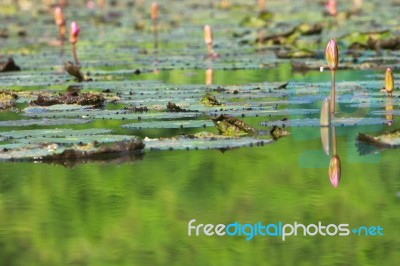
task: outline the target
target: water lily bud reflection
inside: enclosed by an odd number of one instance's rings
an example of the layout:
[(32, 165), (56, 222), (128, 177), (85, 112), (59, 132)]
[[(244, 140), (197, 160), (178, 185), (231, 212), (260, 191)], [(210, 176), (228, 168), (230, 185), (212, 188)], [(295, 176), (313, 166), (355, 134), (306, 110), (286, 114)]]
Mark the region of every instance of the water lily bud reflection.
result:
[(385, 106), (386, 115), (385, 115), (387, 122), (386, 120), (386, 124), (391, 127), (394, 121), (394, 117), (393, 112), (394, 109), (393, 106), (393, 102), (392, 98), (389, 98), (389, 99)]
[(208, 85), (212, 85), (213, 81), (213, 69), (209, 68), (206, 71), (206, 75), (205, 84)]
[(321, 137), (321, 141), (324, 152), (328, 155), (330, 154), (330, 128), (328, 127), (321, 127), (320, 130)]
[(338, 48), (336, 43), (332, 38), (328, 43), (326, 49), (326, 54), (325, 52), (327, 62), (329, 67), (331, 70), (335, 70), (338, 66), (339, 57), (338, 52)]
[(329, 171), (329, 175), (330, 181), (333, 187), (337, 187), (340, 181), (341, 175), (341, 163), (340, 158), (336, 155), (334, 155), (331, 160), (330, 162)]
[(392, 72), (390, 68), (387, 68), (385, 76), (385, 90), (391, 95), (393, 91), (394, 87), (394, 80)]
[(322, 104), (320, 118), (320, 125), (324, 127), (328, 126), (331, 124), (330, 117), (330, 100), (329, 98), (325, 98)]

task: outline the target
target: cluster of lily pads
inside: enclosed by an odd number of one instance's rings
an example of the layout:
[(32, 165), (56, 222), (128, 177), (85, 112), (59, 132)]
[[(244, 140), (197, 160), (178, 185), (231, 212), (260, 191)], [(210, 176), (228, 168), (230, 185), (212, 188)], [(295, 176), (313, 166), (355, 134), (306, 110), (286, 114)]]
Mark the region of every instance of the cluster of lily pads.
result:
[[(253, 66), (258, 55), (243, 54), (243, 45), (257, 45), (260, 50), (270, 47), (276, 55), (271, 61), (267, 56), (266, 63), (257, 61), (257, 65), (268, 66), (277, 64), (273, 60), (311, 57), (318, 58), (315, 52), (299, 48), (309, 37), (321, 34), (325, 25), (304, 23), (293, 27), (289, 24), (274, 24), (272, 20), (273, 14), (265, 9), (265, 1), (259, 1), (257, 19), (246, 18), (240, 23), (248, 25), (243, 32), (234, 31), (233, 35), (238, 45), (231, 53), (225, 52), (220, 43), (214, 41), (210, 24), (204, 26), (204, 41), (207, 47), (207, 56), (202, 53), (200, 63), (189, 67), (205, 69), (206, 85), (190, 84), (179, 86), (153, 81), (136, 81), (114, 78), (120, 74), (113, 71), (114, 76), (109, 79), (99, 70), (93, 70), (90, 77), (82, 72), (76, 49), (80, 29), (77, 22), (71, 22), (70, 39), (74, 61), (65, 63), (65, 70), (79, 81), (69, 86), (65, 92), (57, 93), (51, 90), (34, 90), (30, 91), (4, 90), (0, 91), (0, 109), (15, 112), (19, 119), (0, 121), (0, 127), (13, 127), (12, 131), (0, 131), (0, 160), (47, 160), (62, 159), (73, 160), (111, 155), (142, 154), (144, 149), (155, 150), (188, 149), (228, 149), (246, 146), (261, 146), (288, 135), (287, 126), (343, 126), (393, 123), (393, 117), (350, 117), (334, 118), (336, 93), (357, 95), (358, 104), (381, 107), (382, 93), (378, 91), (366, 93), (364, 89), (357, 88), (344, 82), (335, 83), (335, 73), (339, 64), (338, 44), (333, 40), (329, 41), (325, 54), (332, 77), (330, 89), (323, 83), (266, 82), (243, 85), (213, 85), (213, 71), (227, 68), (228, 62), (235, 61), (231, 69), (247, 69), (246, 56)], [(152, 3), (150, 11), (154, 49), (159, 49), (159, 41), (166, 41), (160, 31), (163, 26), (159, 18), (159, 4)], [(31, 84), (28, 76), (1, 76), (2, 87), (11, 87), (17, 84), (25, 88), (45, 86), (48, 81), (44, 76), (41, 82)], [(63, 12), (63, 3), (61, 3), (54, 8), (54, 19), (59, 30), (60, 42), (65, 40), (66, 24)], [(99, 128), (74, 129), (79, 125), (83, 126), (103, 121), (117, 121), (122, 134)], [(147, 55), (138, 59), (146, 66), (139, 70), (123, 70), (121, 75), (153, 71), (152, 57)], [(338, 180), (340, 176), (340, 160), (333, 147), (331, 180)], [(160, 51), (157, 55), (158, 70), (168, 69), (167, 65), (172, 56), (166, 51), (164, 58)], [(392, 72), (388, 67), (385, 79), (385, 90), (392, 95), (395, 86)], [(328, 1), (326, 8), (330, 16), (340, 17), (335, 1)], [(382, 140), (361, 133), (359, 139), (382, 146)], [(354, 102), (354, 98), (343, 96), (338, 101), (351, 106)], [(319, 60), (307, 65), (303, 68), (322, 66)], [(255, 20), (261, 22), (262, 28), (256, 28), (257, 35), (253, 30)], [(68, 77), (57, 77), (60, 86), (64, 85)], [(154, 128), (158, 132), (151, 137), (145, 135)], [(221, 7), (229, 9), (228, 1), (221, 1)], [(385, 115), (395, 115), (396, 110), (386, 110)], [(387, 39), (378, 39), (380, 49)], [(377, 81), (373, 86), (378, 89), (381, 83)], [(397, 97), (390, 97), (391, 101), (397, 101)], [(19, 129), (25, 127), (35, 127), (35, 129)], [(375, 111), (375, 116), (382, 115), (379, 111)], [(331, 98), (325, 98), (329, 90)], [(297, 61), (289, 61), (294, 66)], [(280, 120), (270, 120), (277, 116)], [(308, 108), (309, 103), (315, 108)], [(182, 57), (183, 64), (187, 58)], [(321, 112), (319, 107), (322, 101)]]

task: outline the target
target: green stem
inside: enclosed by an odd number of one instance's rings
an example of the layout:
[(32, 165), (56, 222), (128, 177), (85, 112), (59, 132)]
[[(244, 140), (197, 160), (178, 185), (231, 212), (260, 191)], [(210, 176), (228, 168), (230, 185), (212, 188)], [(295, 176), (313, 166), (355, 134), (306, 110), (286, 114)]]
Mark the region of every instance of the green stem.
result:
[(156, 18), (154, 21), (153, 19), (153, 28), (154, 44), (154, 48), (157, 49), (158, 47), (158, 22)]
[(76, 47), (75, 44), (72, 44), (72, 51), (74, 59), (75, 64), (78, 68), (79, 66), (79, 64), (76, 51)]
[(331, 71), (331, 97), (330, 106), (331, 118), (335, 117), (334, 116), (335, 110), (335, 78), (335, 72), (333, 68)]

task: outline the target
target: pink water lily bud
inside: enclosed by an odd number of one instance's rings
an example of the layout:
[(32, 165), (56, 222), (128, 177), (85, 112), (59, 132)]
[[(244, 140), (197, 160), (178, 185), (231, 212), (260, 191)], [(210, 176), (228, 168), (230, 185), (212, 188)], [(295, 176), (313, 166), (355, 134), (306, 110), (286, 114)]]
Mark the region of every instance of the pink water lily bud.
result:
[(264, 11), (265, 9), (265, 5), (266, 3), (265, 2), (267, 1), (263, 0), (258, 0), (258, 5), (259, 11)]
[(151, 5), (151, 19), (154, 21), (158, 19), (158, 4), (155, 2), (154, 1)]
[(390, 68), (387, 68), (385, 76), (385, 89), (389, 94), (393, 94), (392, 93), (394, 89), (394, 80), (392, 72)]
[(336, 43), (332, 38), (328, 43), (326, 49), (326, 58), (328, 65), (328, 66), (331, 70), (335, 70), (338, 66), (339, 57), (338, 52), (338, 48)]
[(204, 40), (206, 44), (212, 44), (213, 40), (212, 31), (210, 26), (209, 25), (205, 25), (204, 28)]
[(77, 42), (80, 31), (80, 29), (77, 23), (78, 22), (73, 21), (71, 24), (70, 31), (70, 41), (73, 45), (74, 44)]
[(361, 8), (363, 1), (364, 0), (354, 0), (354, 7), (357, 9)]
[(327, 11), (329, 15), (334, 16), (337, 14), (337, 4), (336, 0), (328, 0), (328, 1), (325, 6)]
[(330, 183), (331, 181), (332, 186), (336, 188), (338, 186), (341, 176), (341, 163), (340, 158), (336, 155), (334, 155), (331, 160), (330, 162), (329, 171)]
[(54, 19), (57, 26), (63, 26), (61, 25), (65, 24), (65, 20), (63, 12), (61, 7), (60, 6), (56, 6), (58, 7), (55, 7), (54, 12)]

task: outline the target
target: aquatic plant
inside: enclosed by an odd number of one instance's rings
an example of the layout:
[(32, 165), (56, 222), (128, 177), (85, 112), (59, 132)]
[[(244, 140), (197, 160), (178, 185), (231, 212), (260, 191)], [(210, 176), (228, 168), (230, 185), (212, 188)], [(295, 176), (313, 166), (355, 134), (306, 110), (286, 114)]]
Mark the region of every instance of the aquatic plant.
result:
[(331, 88), (330, 107), (331, 117), (334, 117), (335, 109), (335, 70), (337, 69), (338, 65), (339, 56), (338, 53), (338, 48), (336, 43), (332, 38), (328, 43), (326, 49), (326, 59), (331, 72)]
[(66, 29), (66, 21), (61, 6), (57, 6), (54, 10), (54, 19), (59, 31), (59, 36), (62, 43), (65, 39)]
[(74, 59), (75, 65), (78, 66), (79, 66), (79, 62), (77, 57), (76, 48), (76, 44), (78, 40), (79, 32), (80, 34), (80, 29), (77, 23), (78, 22), (73, 21), (71, 24), (70, 31), (70, 35), (69, 40), (72, 45), (72, 51)]
[(388, 68), (386, 69), (385, 80), (385, 89), (388, 93), (390, 97), (392, 97), (392, 93), (394, 89), (394, 80), (392, 72), (390, 68)]

